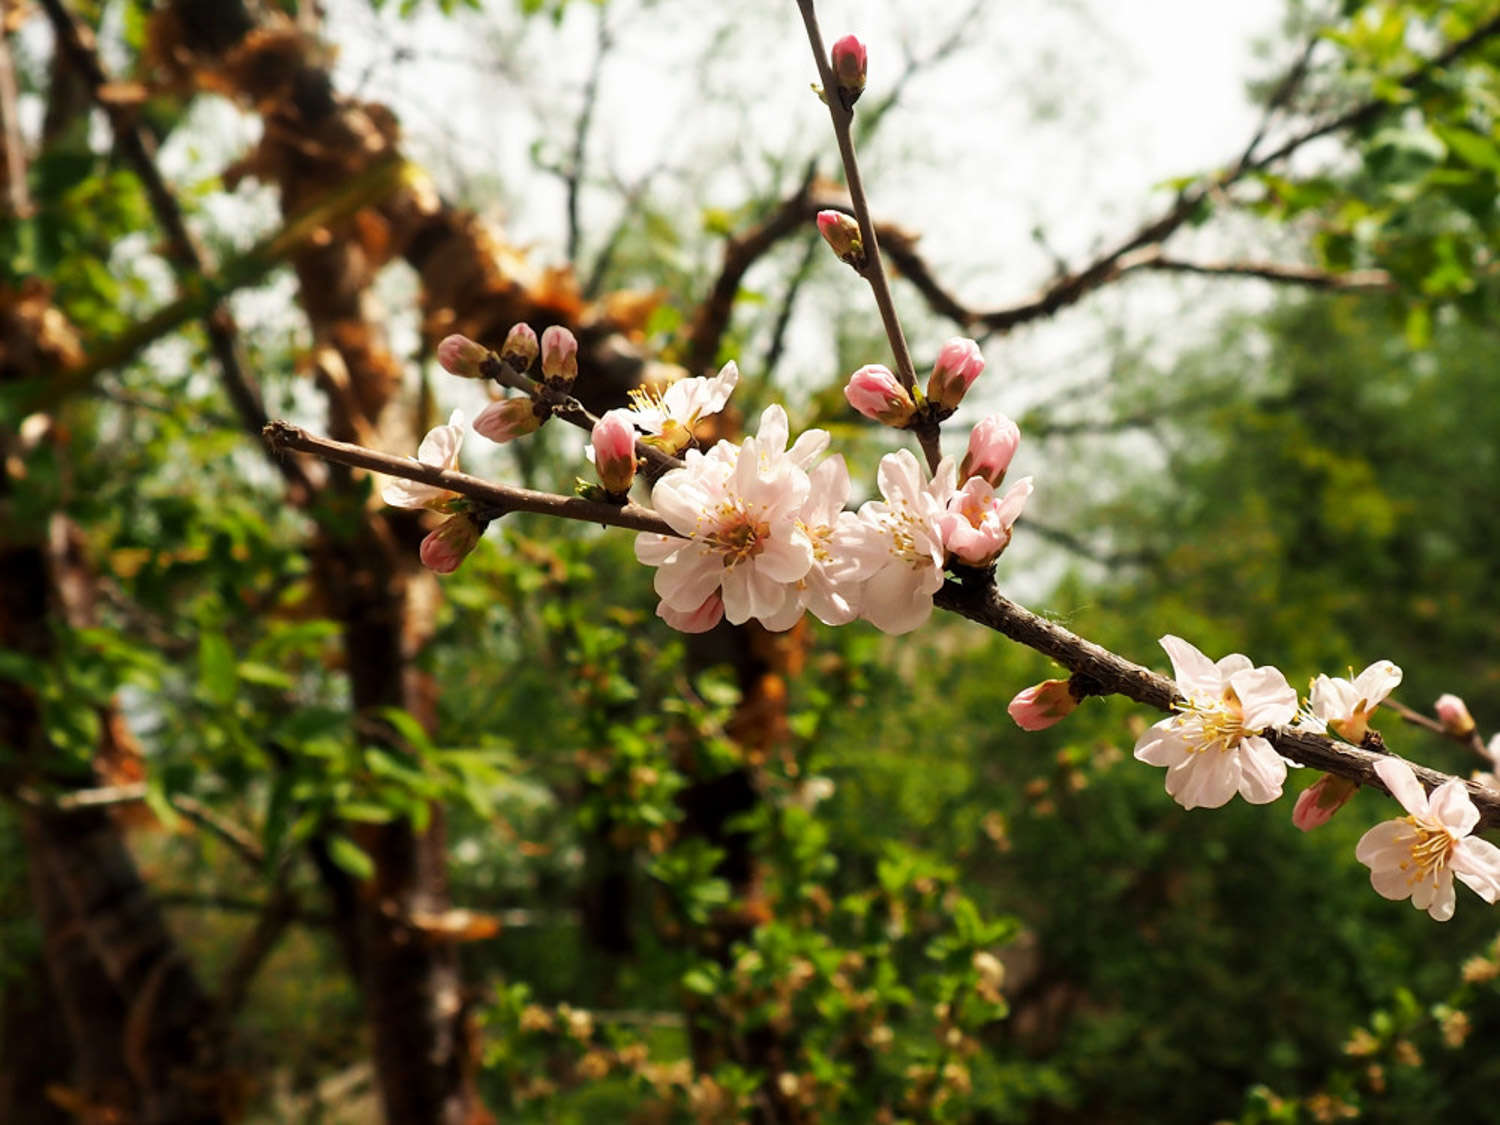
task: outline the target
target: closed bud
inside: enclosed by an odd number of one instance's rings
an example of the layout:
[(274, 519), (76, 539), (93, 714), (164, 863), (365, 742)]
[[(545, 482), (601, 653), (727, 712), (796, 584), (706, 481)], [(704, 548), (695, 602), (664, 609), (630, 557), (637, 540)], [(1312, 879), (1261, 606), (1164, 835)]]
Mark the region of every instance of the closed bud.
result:
[(896, 428), (904, 427), (916, 411), (915, 405), (910, 395), (891, 371), (881, 364), (863, 366), (852, 375), (844, 390), (845, 396), (851, 406), (864, 416)]
[(846, 110), (850, 110), (863, 92), (866, 84), (867, 66), (867, 48), (856, 36), (850, 34), (839, 39), (833, 44), (830, 55), (832, 69), (841, 103)]
[(480, 538), (481, 528), (468, 513), (460, 513), (450, 517), (424, 538), (419, 548), (419, 556), (422, 564), (437, 573), (444, 574), (452, 573), (476, 546)]
[(1358, 787), (1356, 782), (1336, 775), (1326, 774), (1300, 794), (1295, 804), (1292, 818), (1294, 826), (1305, 832), (1326, 823), (1352, 796)]
[(977, 343), (970, 339), (955, 337), (946, 342), (940, 350), (928, 383), (927, 399), (951, 410), (958, 406), (973, 383), (984, 370), (985, 363)]
[(968, 449), (960, 465), (959, 480), (962, 484), (975, 476), (987, 481), (992, 487), (998, 487), (1005, 476), (1020, 441), (1020, 434), (1015, 422), (1001, 414), (994, 414), (987, 417), (975, 426), (970, 436)]
[(818, 212), (816, 221), (821, 235), (840, 260), (858, 269), (863, 269), (866, 261), (860, 230), (856, 219), (842, 212), (830, 209)]
[(1073, 695), (1067, 680), (1048, 680), (1023, 690), (1014, 697), (1007, 707), (1008, 714), (1023, 730), (1034, 731), (1045, 729), (1056, 723), (1076, 709), (1078, 701)]
[(1466, 737), (1474, 731), (1476, 725), (1464, 701), (1458, 696), (1451, 694), (1442, 694), (1434, 704), (1438, 719), (1447, 734), (1457, 737)]
[(481, 364), (491, 354), (484, 346), (462, 335), (453, 334), (444, 338), (438, 345), (436, 354), (440, 367), (452, 374), (466, 378), (482, 378)]
[(538, 406), (528, 397), (511, 397), (491, 403), (476, 416), (472, 424), (475, 432), (497, 443), (504, 443), (538, 429), (544, 420), (544, 416), (538, 412)]
[(636, 436), (631, 419), (633, 414), (628, 409), (620, 408), (605, 413), (591, 431), (591, 445), (594, 464), (600, 480), (607, 492), (614, 496), (622, 496), (629, 491), (636, 472), (635, 442)]
[(516, 371), (522, 373), (526, 373), (539, 355), (539, 346), (536, 334), (530, 326), (524, 322), (515, 324), (509, 331), (501, 348), (501, 358)]
[(572, 332), (565, 327), (553, 325), (544, 331), (541, 338), (541, 370), (548, 383), (565, 389), (573, 383), (578, 373), (577, 357), (578, 343)]

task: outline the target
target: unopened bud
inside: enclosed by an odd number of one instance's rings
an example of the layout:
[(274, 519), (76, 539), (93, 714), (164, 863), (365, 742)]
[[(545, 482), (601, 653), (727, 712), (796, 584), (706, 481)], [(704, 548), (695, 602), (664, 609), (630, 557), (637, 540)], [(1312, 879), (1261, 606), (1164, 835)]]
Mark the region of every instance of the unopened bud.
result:
[(867, 48), (856, 36), (849, 34), (834, 42), (831, 51), (831, 64), (841, 103), (846, 110), (850, 110), (863, 92), (866, 84), (867, 66)]
[(539, 346), (536, 334), (530, 326), (524, 322), (515, 324), (509, 331), (501, 348), (501, 358), (516, 371), (525, 374), (535, 361), (539, 353)]
[(476, 546), (480, 538), (481, 529), (476, 521), (467, 513), (459, 513), (450, 517), (424, 538), (419, 548), (419, 556), (422, 564), (437, 573), (444, 574), (452, 573)]
[(860, 230), (856, 219), (842, 212), (830, 209), (819, 212), (816, 220), (821, 235), (839, 259), (858, 270), (863, 269), (866, 261)]
[(958, 406), (973, 383), (984, 370), (985, 362), (976, 341), (955, 337), (946, 342), (940, 350), (927, 386), (927, 396), (930, 401), (952, 410)]
[(863, 366), (852, 375), (844, 390), (845, 396), (852, 407), (865, 416), (896, 428), (904, 427), (915, 413), (915, 405), (910, 395), (891, 371), (881, 364)]
[(1020, 441), (1019, 429), (1012, 420), (1001, 414), (994, 414), (987, 417), (977, 424), (971, 432), (968, 448), (960, 467), (959, 478), (961, 484), (974, 477), (980, 477), (996, 488), (1004, 478)]
[(1434, 706), (1438, 719), (1446, 733), (1456, 737), (1466, 737), (1474, 731), (1476, 725), (1464, 701), (1458, 696), (1451, 694), (1444, 694), (1437, 699)]
[(632, 412), (623, 407), (606, 412), (592, 429), (591, 442), (594, 464), (600, 480), (607, 492), (615, 496), (622, 496), (629, 491), (636, 472), (635, 442), (636, 436), (632, 421)]
[(475, 432), (497, 443), (503, 443), (537, 430), (545, 419), (538, 411), (537, 405), (528, 397), (511, 397), (488, 404), (474, 419), (472, 425)]
[(578, 373), (577, 357), (578, 343), (572, 332), (565, 327), (553, 325), (544, 331), (541, 338), (541, 370), (549, 384), (565, 389), (573, 383)]
[(481, 365), (490, 352), (482, 345), (463, 335), (453, 334), (444, 338), (438, 345), (436, 353), (439, 364), (449, 373), (466, 378), (482, 378)]
[(1295, 804), (1292, 820), (1294, 825), (1302, 831), (1308, 831), (1325, 823), (1346, 803), (1358, 788), (1357, 782), (1333, 774), (1326, 774), (1300, 794)]
[(1078, 701), (1073, 695), (1067, 680), (1048, 680), (1023, 690), (1017, 694), (1008, 705), (1007, 712), (1022, 729), (1032, 731), (1045, 729), (1056, 723), (1076, 709)]

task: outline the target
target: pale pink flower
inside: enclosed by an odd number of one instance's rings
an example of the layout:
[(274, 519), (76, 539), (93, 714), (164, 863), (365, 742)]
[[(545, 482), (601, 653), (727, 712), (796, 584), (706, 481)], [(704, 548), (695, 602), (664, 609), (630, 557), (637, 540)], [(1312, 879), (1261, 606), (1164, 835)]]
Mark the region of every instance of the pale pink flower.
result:
[(722, 411), (739, 378), (738, 366), (731, 360), (713, 378), (692, 377), (679, 380), (662, 389), (652, 386), (639, 387), (629, 392), (635, 427), (650, 437), (646, 440), (670, 453), (679, 453), (693, 441), (693, 430), (700, 420)]
[(1455, 904), (1453, 881), (1455, 875), (1490, 904), (1500, 897), (1500, 847), (1470, 834), (1481, 819), (1462, 781), (1452, 778), (1427, 795), (1408, 763), (1390, 756), (1375, 762), (1375, 771), (1409, 815), (1377, 825), (1363, 835), (1356, 847), (1356, 857), (1371, 869), (1371, 885), (1382, 896), (1395, 901), (1410, 897), (1415, 908), (1426, 910), (1435, 921), (1446, 921), (1453, 915)]
[(419, 557), (422, 564), (437, 573), (443, 574), (452, 573), (475, 547), (479, 541), (481, 529), (466, 512), (451, 516), (425, 537), (419, 546)]
[(503, 343), (501, 350), (501, 358), (508, 363), (518, 372), (525, 373), (536, 359), (539, 353), (539, 342), (535, 332), (527, 323), (519, 322), (511, 327)]
[(780, 620), (797, 596), (796, 586), (813, 564), (813, 547), (797, 521), (810, 488), (807, 475), (785, 455), (766, 459), (775, 466), (764, 473), (757, 438), (748, 438), (739, 449), (720, 441), (709, 454), (688, 450), (685, 467), (665, 473), (651, 490), (656, 510), (683, 538), (645, 532), (636, 539), (637, 560), (658, 568), (654, 586), (666, 607), (685, 614), (699, 610), (713, 591), (721, 589), (726, 619), (737, 625), (751, 618)]
[(758, 471), (763, 475), (772, 475), (781, 471), (784, 461), (790, 461), (796, 468), (807, 471), (826, 450), (832, 439), (827, 431), (816, 428), (805, 431), (787, 448), (789, 434), (789, 420), (784, 408), (777, 404), (772, 404), (763, 411), (756, 436), (756, 444)]
[(698, 634), (706, 632), (717, 626), (724, 616), (724, 605), (719, 590), (714, 590), (697, 609), (685, 612), (674, 609), (664, 601), (659, 603), (657, 613), (669, 626), (683, 633)]
[(883, 365), (873, 364), (862, 367), (852, 374), (844, 390), (845, 397), (852, 407), (864, 416), (896, 428), (902, 427), (910, 420), (916, 409), (910, 394), (891, 371)]
[(537, 411), (537, 406), (528, 396), (517, 396), (498, 400), (487, 405), (473, 420), (473, 429), (482, 436), (492, 441), (503, 444), (516, 438), (533, 432), (539, 428), (544, 419)]
[(1050, 727), (1075, 710), (1079, 702), (1072, 694), (1068, 680), (1052, 679), (1024, 689), (1013, 698), (1007, 708), (1007, 713), (1023, 730), (1038, 731)]
[(854, 520), (833, 535), (833, 553), (851, 561), (855, 568), (849, 579), (862, 582), (859, 614), (887, 633), (902, 634), (926, 622), (932, 612), (932, 595), (942, 586), (945, 555), (940, 520), (954, 491), (956, 471), (951, 458), (944, 458), (930, 482), (911, 451), (901, 450), (883, 457), (877, 474), (883, 500), (864, 503)]
[(973, 383), (984, 370), (985, 363), (978, 344), (971, 339), (955, 337), (947, 341), (939, 352), (927, 385), (927, 399), (952, 410), (959, 405)]
[(813, 546), (813, 565), (798, 585), (800, 605), (826, 624), (835, 626), (849, 623), (858, 617), (862, 584), (858, 576), (858, 566), (841, 552), (836, 544), (839, 534), (850, 535), (859, 520), (854, 512), (843, 510), (852, 488), (844, 457), (835, 454), (816, 466), (810, 474), (809, 494), (798, 517), (798, 523)]
[(980, 421), (971, 432), (967, 451), (959, 468), (959, 480), (965, 482), (974, 477), (982, 478), (997, 489), (1003, 480), (1020, 442), (1020, 432), (1015, 422), (1001, 414), (993, 414)]
[[(448, 424), (432, 428), (420, 443), (416, 460), (422, 464), (449, 471), (457, 470), (464, 434), (464, 416), (462, 410), (453, 410)], [(404, 508), (425, 508), (438, 509), (457, 494), (441, 487), (403, 479), (391, 479), (382, 490), (382, 498), (387, 505)]]
[(543, 331), (540, 342), (541, 370), (548, 383), (565, 387), (571, 385), (578, 375), (577, 355), (578, 341), (572, 332), (564, 326), (553, 325)]
[(450, 373), (467, 378), (482, 378), (480, 366), (489, 354), (488, 350), (480, 344), (462, 335), (452, 334), (440, 341), (436, 350), (436, 356), (440, 366)]
[(1302, 831), (1308, 831), (1325, 823), (1350, 799), (1359, 786), (1354, 781), (1332, 774), (1326, 774), (1302, 792), (1295, 803), (1292, 820), (1294, 825)]
[(1343, 738), (1355, 744), (1359, 744), (1367, 732), (1370, 718), (1378, 706), (1401, 682), (1403, 671), (1391, 661), (1381, 661), (1370, 665), (1353, 680), (1319, 675), (1312, 683), (1309, 698), (1309, 710), (1314, 718), (1330, 727)]
[(1025, 478), (1013, 484), (1003, 497), (997, 497), (989, 483), (981, 477), (972, 477), (950, 500), (940, 522), (945, 547), (963, 563), (976, 567), (985, 567), (994, 562), (1010, 543), (1014, 525), (1033, 489), (1031, 477)]
[(1439, 697), (1434, 706), (1439, 721), (1447, 733), (1459, 737), (1465, 737), (1472, 733), (1476, 725), (1463, 699), (1453, 694), (1445, 693)]
[(1286, 774), (1286, 763), (1261, 734), (1266, 728), (1290, 722), (1297, 712), (1297, 695), (1280, 671), (1270, 666), (1255, 667), (1243, 654), (1231, 654), (1215, 663), (1189, 643), (1170, 634), (1159, 641), (1173, 663), (1175, 683), (1184, 700), (1174, 705), (1175, 714), (1154, 725), (1137, 741), (1133, 755), (1142, 762), (1167, 768), (1166, 790), (1183, 808), (1221, 807), (1238, 792), (1252, 804), (1265, 804), (1280, 797)]
[(607, 411), (598, 421), (591, 432), (590, 454), (600, 480), (607, 492), (621, 496), (628, 491), (636, 473), (635, 436), (631, 411), (623, 408)]

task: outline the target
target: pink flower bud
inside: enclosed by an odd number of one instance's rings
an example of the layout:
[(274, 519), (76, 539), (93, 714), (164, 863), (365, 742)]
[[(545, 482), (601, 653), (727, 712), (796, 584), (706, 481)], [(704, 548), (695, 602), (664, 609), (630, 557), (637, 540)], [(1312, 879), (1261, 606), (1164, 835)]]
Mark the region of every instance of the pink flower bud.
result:
[(872, 364), (861, 368), (852, 375), (844, 390), (845, 396), (852, 407), (865, 416), (893, 427), (901, 428), (910, 420), (915, 411), (915, 406), (909, 394), (892, 372), (882, 365)]
[(1067, 680), (1049, 680), (1025, 689), (1016, 695), (1007, 707), (1008, 713), (1022, 730), (1035, 731), (1045, 729), (1056, 723), (1076, 709), (1078, 701), (1072, 694)]
[(977, 477), (971, 479), (953, 495), (939, 521), (944, 548), (964, 564), (976, 567), (986, 567), (993, 563), (1008, 546), (1012, 536), (1013, 527), (1033, 489), (1031, 477), (1025, 478), (1013, 484), (1003, 497), (997, 497), (987, 481)]
[(635, 441), (636, 435), (632, 422), (632, 412), (624, 407), (606, 412), (592, 430), (591, 441), (594, 462), (600, 481), (610, 495), (621, 496), (628, 492), (636, 471)]
[(473, 551), (479, 540), (481, 531), (477, 523), (466, 512), (451, 516), (425, 537), (419, 547), (419, 556), (422, 564), (437, 573), (444, 574), (452, 573), (469, 553)]
[(657, 614), (671, 627), (681, 632), (694, 634), (707, 632), (723, 620), (724, 608), (720, 590), (714, 590), (697, 609), (687, 612), (676, 610), (670, 607), (663, 601), (658, 605)]
[(842, 105), (848, 111), (865, 89), (867, 72), (867, 48), (856, 36), (849, 34), (834, 42), (830, 53), (831, 63)]
[(1331, 774), (1326, 774), (1300, 794), (1295, 804), (1292, 820), (1294, 825), (1302, 831), (1308, 831), (1325, 823), (1346, 803), (1358, 788), (1357, 782)]
[(928, 400), (950, 409), (957, 407), (973, 383), (984, 370), (985, 363), (977, 343), (970, 339), (955, 337), (946, 342), (940, 350), (927, 386)]
[(1437, 716), (1445, 732), (1456, 737), (1466, 737), (1474, 731), (1476, 725), (1464, 701), (1458, 696), (1451, 694), (1444, 694), (1437, 699), (1434, 706)]
[(565, 327), (554, 325), (544, 331), (541, 338), (541, 370), (548, 383), (566, 388), (576, 379), (578, 372), (577, 358), (578, 342), (572, 332)]
[(438, 345), (436, 353), (439, 364), (449, 373), (466, 378), (482, 378), (480, 366), (489, 355), (488, 349), (473, 340), (458, 334), (453, 334), (444, 338)]
[(524, 374), (536, 359), (539, 352), (539, 346), (536, 334), (530, 326), (524, 323), (517, 323), (509, 330), (501, 350), (501, 358), (515, 370)]
[(959, 480), (966, 481), (977, 476), (997, 488), (1002, 482), (1020, 441), (1019, 429), (1014, 422), (1002, 414), (995, 414), (987, 417), (975, 426), (970, 436), (968, 449), (960, 467)]
[(817, 224), (821, 235), (840, 260), (861, 270), (866, 262), (860, 230), (857, 221), (852, 217), (837, 210), (823, 210), (817, 214)]
[(497, 443), (504, 443), (538, 429), (544, 419), (531, 399), (527, 397), (512, 397), (489, 403), (471, 423), (475, 432)]

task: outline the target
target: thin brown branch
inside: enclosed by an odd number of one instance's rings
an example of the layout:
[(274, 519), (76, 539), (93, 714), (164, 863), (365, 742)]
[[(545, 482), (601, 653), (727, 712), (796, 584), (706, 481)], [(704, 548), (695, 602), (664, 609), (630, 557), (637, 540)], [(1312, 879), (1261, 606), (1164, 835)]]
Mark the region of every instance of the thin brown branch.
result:
[(1392, 698), (1388, 698), (1379, 705), (1396, 712), (1404, 722), (1421, 728), (1442, 738), (1458, 743), (1473, 751), (1488, 762), (1490, 757), (1483, 738), (1475, 728), (1464, 734), (1458, 734), (1451, 731), (1438, 720), (1419, 712)]
[(242, 1008), (256, 974), (274, 951), (288, 928), (302, 918), (297, 896), (289, 887), (284, 870), (279, 875), (262, 909), (225, 970), (219, 983), (217, 1007), (221, 1020), (232, 1021)]
[(26, 218), (33, 212), (27, 182), (28, 163), (19, 120), (19, 98), (8, 32), (0, 26), (0, 182), (5, 192), (0, 206), (0, 214), (16, 219)]
[(595, 52), (584, 86), (581, 106), (574, 130), (574, 141), (564, 178), (566, 190), (566, 261), (577, 266), (581, 236), (579, 208), (588, 139), (597, 102), (602, 71), (614, 42), (608, 26), (608, 7), (599, 4), (596, 10), (596, 35)]
[(1125, 260), (1120, 263), (1120, 274), (1141, 270), (1194, 274), (1202, 276), (1257, 278), (1275, 283), (1299, 286), (1322, 291), (1339, 292), (1387, 292), (1395, 289), (1395, 283), (1387, 271), (1377, 269), (1355, 270), (1340, 273), (1303, 265), (1250, 261), (1195, 262), (1167, 257), (1154, 247), (1143, 252), (1138, 260)]

